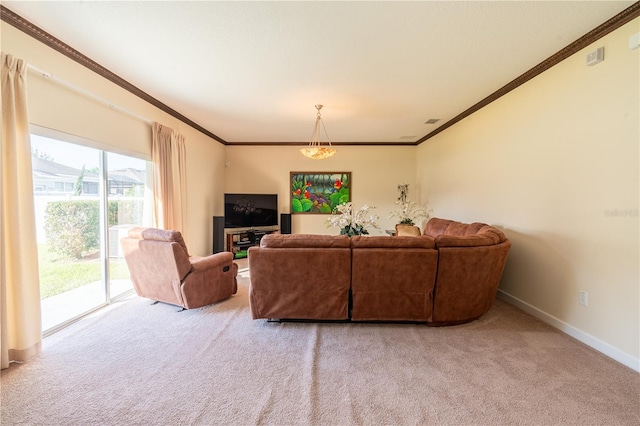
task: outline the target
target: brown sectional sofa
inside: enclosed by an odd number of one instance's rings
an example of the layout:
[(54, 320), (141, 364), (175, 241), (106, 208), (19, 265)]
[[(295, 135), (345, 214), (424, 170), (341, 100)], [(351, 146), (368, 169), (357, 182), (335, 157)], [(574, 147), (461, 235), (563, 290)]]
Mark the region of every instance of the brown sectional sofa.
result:
[(459, 324), (477, 319), (491, 308), (511, 244), (501, 231), (485, 224), (467, 224), (435, 218), (429, 221), (422, 236), (366, 236), (288, 235), (271, 234), (263, 237), (260, 247), (250, 247), (249, 252), (249, 267), (251, 276), (250, 303), (253, 318), (281, 319), (425, 322), (432, 325)]

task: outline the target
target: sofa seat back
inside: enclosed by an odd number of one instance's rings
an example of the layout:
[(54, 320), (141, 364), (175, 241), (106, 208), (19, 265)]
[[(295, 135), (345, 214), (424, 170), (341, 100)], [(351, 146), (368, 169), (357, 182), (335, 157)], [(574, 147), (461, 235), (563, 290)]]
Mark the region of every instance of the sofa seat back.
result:
[(425, 227), (424, 234), (434, 238), (437, 247), (465, 247), (480, 246), (498, 244), (507, 240), (506, 236), (501, 230), (483, 223), (476, 223), (467, 224), (450, 220), (437, 218), (431, 218)]
[(433, 238), (439, 254), (436, 283), (434, 291), (434, 308), (431, 322), (435, 325), (453, 324), (471, 321), (480, 317), (492, 307), (506, 262), (511, 243), (501, 230), (483, 223), (466, 224), (445, 219), (433, 218), (426, 225), (424, 234)]
[(355, 236), (351, 238), (352, 248), (352, 274), (351, 278), (352, 300), (351, 318), (355, 320), (398, 321), (429, 321), (432, 315), (433, 295), (438, 257), (433, 238), (425, 236), (397, 236), (392, 238), (384, 236)]
[(253, 318), (347, 320), (348, 316), (349, 294), (351, 274), (351, 252), (350, 241), (347, 236), (314, 235), (298, 234), (270, 234), (263, 237), (259, 247), (250, 247), (248, 251), (249, 268), (251, 272), (250, 303)]

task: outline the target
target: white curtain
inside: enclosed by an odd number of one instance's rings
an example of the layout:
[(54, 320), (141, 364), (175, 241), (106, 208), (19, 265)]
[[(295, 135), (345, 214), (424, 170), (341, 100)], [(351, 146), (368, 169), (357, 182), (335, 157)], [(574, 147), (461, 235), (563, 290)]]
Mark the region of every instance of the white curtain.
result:
[(0, 186), (2, 190), (0, 198), (0, 300), (1, 368), (7, 368), (11, 361), (25, 361), (41, 351), (42, 334), (38, 262), (31, 161), (30, 135), (27, 108), (26, 83), (27, 65), (24, 61), (2, 53), (1, 60), (2, 135), (0, 156)]
[(169, 128), (154, 122), (152, 132), (152, 160), (154, 168), (153, 176), (154, 196), (154, 207), (156, 226), (163, 229), (178, 230), (184, 234), (184, 222), (186, 199), (186, 161), (185, 140), (183, 136)]

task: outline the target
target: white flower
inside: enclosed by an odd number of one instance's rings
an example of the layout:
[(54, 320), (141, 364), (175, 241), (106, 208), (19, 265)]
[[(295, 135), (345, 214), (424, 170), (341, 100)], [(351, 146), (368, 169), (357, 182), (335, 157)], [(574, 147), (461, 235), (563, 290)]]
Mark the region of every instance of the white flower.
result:
[(333, 213), (326, 221), (328, 227), (337, 227), (341, 229), (341, 234), (345, 234), (349, 236), (363, 234), (369, 234), (366, 228), (371, 227), (380, 229), (377, 224), (378, 216), (368, 212), (376, 207), (365, 205), (360, 209), (354, 212), (352, 202), (348, 202), (336, 206)]
[(409, 224), (414, 225), (414, 222), (420, 219), (429, 219), (429, 213), (432, 211), (418, 205), (414, 202), (407, 201), (409, 184), (399, 184), (397, 188), (400, 195), (396, 203), (401, 207), (397, 210), (391, 212), (388, 217), (390, 219), (396, 216), (399, 220), (399, 223), (404, 224)]
[(394, 217), (398, 218), (400, 223), (413, 224), (420, 219), (428, 219), (430, 211), (432, 211), (418, 205), (412, 201), (406, 201), (404, 202), (399, 200), (395, 203), (399, 205), (399, 209), (391, 212), (388, 217), (390, 219)]

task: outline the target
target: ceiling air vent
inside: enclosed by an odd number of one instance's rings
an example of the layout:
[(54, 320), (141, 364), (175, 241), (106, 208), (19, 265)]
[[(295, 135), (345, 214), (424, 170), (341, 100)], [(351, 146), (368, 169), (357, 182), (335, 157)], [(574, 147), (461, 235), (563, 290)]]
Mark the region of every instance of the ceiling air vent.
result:
[(432, 119), (428, 119), (424, 124), (434, 124), (440, 120), (441, 119), (430, 118)]

